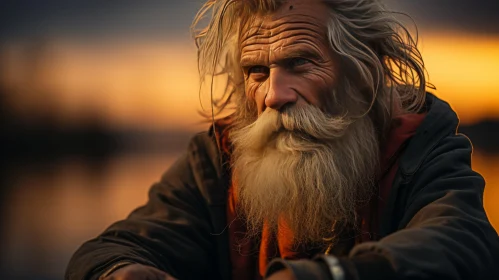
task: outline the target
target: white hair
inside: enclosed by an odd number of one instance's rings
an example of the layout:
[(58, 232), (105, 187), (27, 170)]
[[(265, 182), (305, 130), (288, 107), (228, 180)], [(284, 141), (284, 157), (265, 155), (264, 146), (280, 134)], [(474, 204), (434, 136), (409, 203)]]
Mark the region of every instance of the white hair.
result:
[[(347, 92), (362, 92), (362, 96), (351, 94), (351, 100), (343, 100), (362, 106), (363, 112), (369, 112), (379, 131), (385, 132), (393, 115), (393, 108), (399, 108), (401, 113), (417, 113), (424, 105), (426, 85), (425, 68), (421, 55), (417, 48), (417, 42), (406, 28), (394, 16), (395, 12), (387, 11), (379, 1), (373, 0), (322, 0), (332, 10), (328, 29), (329, 46), (340, 58), (343, 65), (342, 69), (352, 69), (346, 73), (341, 73), (345, 78), (343, 82), (343, 90)], [(234, 113), (234, 126), (243, 121), (247, 126), (249, 120), (254, 120), (256, 116), (255, 104), (246, 100), (243, 75), (239, 62), (240, 57), (239, 38), (241, 26), (252, 17), (274, 11), (287, 1), (277, 0), (208, 0), (196, 16), (192, 26), (192, 30), (198, 49), (198, 64), (201, 84), (212, 83), (215, 76), (226, 77), (226, 85), (221, 93), (210, 92), (213, 102), (211, 118), (229, 108), (238, 108)], [(210, 12), (209, 23), (203, 28), (198, 28)], [(362, 89), (357, 85), (362, 85)]]

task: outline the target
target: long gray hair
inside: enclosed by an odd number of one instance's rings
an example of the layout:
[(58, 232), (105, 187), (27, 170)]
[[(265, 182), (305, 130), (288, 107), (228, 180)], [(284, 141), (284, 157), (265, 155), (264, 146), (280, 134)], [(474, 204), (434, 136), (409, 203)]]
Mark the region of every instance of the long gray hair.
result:
[[(348, 73), (341, 73), (344, 77), (343, 90), (350, 91), (355, 90), (363, 92), (362, 100), (356, 100), (356, 104), (363, 104), (365, 114), (370, 114), (381, 134), (387, 129), (394, 113), (393, 109), (398, 107), (398, 113), (417, 113), (424, 105), (426, 86), (425, 69), (421, 54), (417, 48), (417, 41), (403, 24), (394, 17), (396, 13), (387, 11), (379, 1), (373, 0), (322, 0), (330, 7), (331, 15), (328, 27), (328, 37), (331, 48), (338, 54), (345, 69), (349, 69)], [(238, 109), (233, 112), (235, 126), (247, 125), (250, 120), (255, 120), (256, 114), (255, 105), (246, 99), (244, 91), (244, 78), (239, 62), (240, 57), (239, 38), (241, 26), (255, 16), (274, 11), (287, 1), (281, 0), (209, 0), (203, 6), (196, 16), (192, 25), (192, 31), (198, 50), (198, 63), (201, 85), (209, 84), (213, 110), (207, 116), (213, 119), (225, 110)], [(220, 93), (213, 93), (213, 80), (217, 77), (224, 77), (226, 84)], [(204, 28), (199, 28), (210, 13), (209, 22)]]

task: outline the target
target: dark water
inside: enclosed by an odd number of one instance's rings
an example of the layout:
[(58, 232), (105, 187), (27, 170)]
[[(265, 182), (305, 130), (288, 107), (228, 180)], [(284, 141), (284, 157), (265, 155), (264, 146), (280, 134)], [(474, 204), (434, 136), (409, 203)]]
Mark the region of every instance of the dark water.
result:
[[(4, 192), (3, 216), (1, 220), (2, 232), (0, 243), (1, 249), (2, 279), (62, 279), (65, 267), (71, 255), (82, 242), (95, 236), (105, 229), (110, 223), (123, 218), (136, 207), (146, 202), (147, 191), (151, 184), (158, 180), (163, 173), (179, 154), (147, 154), (143, 155), (131, 154), (119, 155), (107, 160), (105, 164), (96, 165), (79, 159), (66, 159), (49, 163), (30, 165), (19, 164), (10, 168), (8, 177), (4, 178), (7, 188)], [(499, 228), (499, 207), (492, 203), (499, 198), (499, 157), (484, 156), (475, 151), (473, 162), (474, 168), (482, 172), (488, 183), (485, 199), (486, 208), (493, 224)]]
[(11, 168), (5, 186), (9, 189), (4, 191), (3, 216), (1, 220), (1, 240), (0, 240), (2, 272), (0, 279), (62, 279), (65, 267), (71, 255), (82, 242), (97, 235), (114, 221), (125, 218), (128, 213), (136, 207), (146, 202), (148, 188), (159, 179), (162, 174), (178, 155), (174, 154), (160, 155), (140, 155), (134, 154), (118, 156), (107, 160), (105, 164), (96, 165), (90, 162), (76, 159), (67, 159), (49, 163), (30, 165), (18, 165)]

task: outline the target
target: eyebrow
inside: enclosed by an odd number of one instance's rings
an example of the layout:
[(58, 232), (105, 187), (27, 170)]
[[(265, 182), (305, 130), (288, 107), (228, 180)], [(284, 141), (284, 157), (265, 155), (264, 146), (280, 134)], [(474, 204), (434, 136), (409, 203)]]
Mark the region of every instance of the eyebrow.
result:
[(257, 65), (261, 65), (262, 64), (260, 59), (256, 59), (252, 56), (241, 57), (240, 63), (241, 67), (246, 68), (244, 67), (249, 67)]
[[(323, 59), (321, 55), (317, 52), (313, 50), (307, 49), (300, 49), (296, 48), (289, 51), (282, 51), (276, 59), (275, 63), (279, 64), (294, 58), (302, 58), (309, 59), (313, 61), (319, 61)], [(241, 67), (247, 67), (264, 64), (261, 59), (254, 58), (256, 56), (246, 56), (241, 58), (240, 63)]]
[(320, 54), (315, 51), (308, 49), (294, 49), (288, 52), (283, 52), (281, 56), (280, 56), (278, 60), (286, 60), (294, 58), (299, 58), (297, 57), (313, 60), (321, 60), (322, 58)]

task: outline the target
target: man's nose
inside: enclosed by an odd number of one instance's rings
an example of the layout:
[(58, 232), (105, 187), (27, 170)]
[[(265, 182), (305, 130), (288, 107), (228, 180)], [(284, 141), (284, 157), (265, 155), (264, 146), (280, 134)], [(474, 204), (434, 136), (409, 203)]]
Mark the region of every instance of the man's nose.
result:
[(268, 80), (269, 84), (269, 89), (267, 94), (265, 98), (265, 106), (276, 110), (280, 110), (284, 106), (289, 104), (293, 104), (297, 102), (299, 97), (298, 93), (293, 89), (289, 73), (282, 69), (277, 69), (275, 68), (270, 71)]

